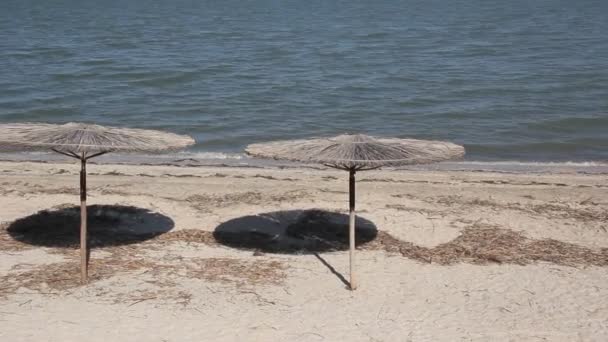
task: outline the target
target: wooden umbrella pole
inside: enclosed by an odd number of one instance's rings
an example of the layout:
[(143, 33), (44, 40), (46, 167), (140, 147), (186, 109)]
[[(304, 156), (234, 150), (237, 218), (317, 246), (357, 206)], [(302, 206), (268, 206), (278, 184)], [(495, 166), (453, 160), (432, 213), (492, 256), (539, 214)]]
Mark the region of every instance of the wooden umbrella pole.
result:
[(349, 172), (349, 216), (349, 241), (350, 249), (349, 253), (350, 263), (350, 289), (355, 290), (357, 286), (356, 285), (354, 271), (354, 264), (355, 242), (355, 175), (356, 171), (354, 169), (350, 169)]
[(80, 242), (81, 270), (81, 282), (86, 284), (88, 275), (87, 273), (88, 269), (87, 236), (87, 212), (86, 199), (87, 195), (86, 190), (86, 160), (84, 152), (81, 158), (80, 185), (81, 216)]

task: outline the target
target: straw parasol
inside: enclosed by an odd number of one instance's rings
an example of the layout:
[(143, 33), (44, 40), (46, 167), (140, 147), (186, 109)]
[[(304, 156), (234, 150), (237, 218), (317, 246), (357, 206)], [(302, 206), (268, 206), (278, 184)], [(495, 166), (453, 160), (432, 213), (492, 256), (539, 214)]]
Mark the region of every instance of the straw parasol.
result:
[(257, 157), (308, 163), (317, 163), (330, 167), (349, 171), (349, 208), (350, 212), (349, 227), (350, 263), (350, 287), (352, 291), (356, 288), (354, 272), (355, 228), (355, 175), (357, 171), (371, 170), (386, 166), (397, 166), (417, 164), (424, 164), (462, 157), (465, 152), (463, 147), (449, 142), (410, 139), (380, 138), (358, 134), (345, 134), (330, 138), (320, 138), (300, 140), (279, 141), (249, 145), (246, 149), (247, 154)]
[(10, 151), (53, 151), (66, 156), (80, 160), (81, 164), (80, 179), (81, 223), (80, 237), (81, 251), (81, 280), (86, 283), (87, 277), (87, 250), (86, 165), (88, 160), (110, 152), (142, 152), (153, 153), (184, 148), (195, 143), (192, 137), (153, 130), (122, 128), (80, 123), (69, 123), (60, 125), (39, 123), (16, 123), (12, 124), (0, 124), (0, 149)]

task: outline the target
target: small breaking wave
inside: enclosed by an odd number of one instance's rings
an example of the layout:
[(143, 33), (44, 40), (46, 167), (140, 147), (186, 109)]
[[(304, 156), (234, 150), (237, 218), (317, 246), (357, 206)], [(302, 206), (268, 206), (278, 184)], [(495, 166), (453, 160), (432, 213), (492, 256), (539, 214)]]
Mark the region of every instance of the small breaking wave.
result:
[(231, 159), (238, 160), (250, 158), (243, 153), (235, 153), (213, 152), (178, 152), (172, 156), (177, 157), (183, 156), (183, 158), (187, 158), (205, 160), (220, 160)]
[[(129, 154), (111, 153), (95, 159), (95, 162), (111, 164), (148, 165), (164, 165), (187, 166), (195, 167), (200, 166), (283, 168), (318, 167), (315, 165), (311, 165), (282, 161), (252, 158), (243, 153), (183, 151), (156, 155), (152, 154)], [(570, 173), (593, 174), (608, 174), (608, 161), (567, 161), (563, 162), (521, 161), (514, 160), (508, 161), (488, 161), (466, 160), (464, 161), (447, 161), (434, 164), (418, 165), (412, 165), (388, 169), (424, 171), (456, 171), (514, 173), (522, 174), (531, 173)], [(0, 153), (0, 161), (6, 161), (66, 162), (71, 160), (63, 156), (50, 152), (23, 152), (19, 153)], [(317, 168), (326, 168), (321, 165)]]
[(463, 161), (459, 162), (453, 162), (454, 164), (471, 165), (494, 165), (517, 166), (530, 166), (553, 167), (560, 167), (564, 166), (569, 167), (608, 167), (608, 161), (581, 161), (583, 162), (576, 161), (554, 162), (515, 161), (514, 161)]

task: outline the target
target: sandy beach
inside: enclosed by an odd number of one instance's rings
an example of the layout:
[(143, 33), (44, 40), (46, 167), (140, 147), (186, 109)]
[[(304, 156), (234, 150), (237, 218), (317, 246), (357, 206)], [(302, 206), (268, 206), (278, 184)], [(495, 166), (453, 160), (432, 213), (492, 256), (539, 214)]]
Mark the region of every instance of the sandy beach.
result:
[[(359, 221), (372, 235), (362, 235), (356, 259), (360, 287), (355, 291), (347, 291), (348, 255), (340, 241), (309, 241), (311, 249), (299, 250), (292, 231), (309, 223), (329, 222), (337, 237), (347, 208), (347, 174), (333, 170), (115, 165), (89, 165), (89, 202), (93, 210), (91, 243), (90, 284), (79, 284), (76, 216), (73, 207), (78, 204), (78, 165), (65, 163), (0, 162), (0, 341), (459, 341), (608, 341), (608, 176), (575, 174), (520, 174), (444, 171), (372, 171), (358, 173), (357, 198)], [(73, 230), (53, 237), (53, 224), (73, 226)]]

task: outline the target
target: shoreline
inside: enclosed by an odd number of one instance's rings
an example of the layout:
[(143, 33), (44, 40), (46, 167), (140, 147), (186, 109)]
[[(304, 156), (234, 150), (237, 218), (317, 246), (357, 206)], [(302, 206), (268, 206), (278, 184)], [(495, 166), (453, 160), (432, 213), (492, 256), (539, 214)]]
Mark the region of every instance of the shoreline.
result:
[[(252, 158), (244, 154), (212, 152), (205, 153), (178, 152), (173, 155), (169, 154), (148, 155), (136, 154), (110, 154), (91, 160), (90, 164), (127, 165), (158, 166), (159, 165), (185, 167), (235, 167), (267, 169), (317, 169), (322, 170), (330, 168), (321, 165), (300, 163)], [(588, 161), (576, 162), (572, 161), (540, 162), (518, 161), (482, 161), (460, 160), (423, 165), (413, 165), (394, 168), (388, 167), (382, 169), (387, 170), (434, 171), (493, 172), (511, 174), (595, 174), (599, 175), (608, 174), (608, 161)], [(69, 165), (72, 161), (54, 153), (34, 152), (24, 152), (22, 153), (0, 153), (0, 162), (16, 162), (65, 163)]]

